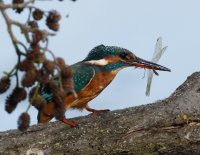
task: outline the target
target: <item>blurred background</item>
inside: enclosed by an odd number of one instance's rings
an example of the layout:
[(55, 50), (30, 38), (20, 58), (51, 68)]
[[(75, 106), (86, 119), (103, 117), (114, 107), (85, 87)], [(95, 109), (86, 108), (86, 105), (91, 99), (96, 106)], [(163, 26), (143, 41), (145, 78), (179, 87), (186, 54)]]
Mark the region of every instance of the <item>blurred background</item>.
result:
[[(199, 59), (200, 55), (200, 22), (199, 18), (200, 12), (199, 8), (200, 4), (200, 0), (170, 0), (166, 1), (156, 0), (142, 0), (138, 1), (134, 0), (78, 0), (76, 3), (66, 0), (64, 2), (52, 1), (37, 2), (39, 8), (46, 10), (53, 9), (60, 11), (62, 17), (60, 30), (56, 36), (50, 39), (49, 47), (56, 55), (64, 58), (68, 64), (72, 64), (85, 58), (89, 51), (94, 47), (100, 44), (116, 46), (127, 48), (138, 56), (147, 60), (151, 60), (154, 50), (157, 38), (161, 36), (163, 40), (163, 46), (168, 46), (168, 48), (159, 62), (159, 64), (163, 65), (171, 69), (172, 73), (166, 72), (159, 72), (159, 76), (154, 76), (151, 91), (150, 97), (146, 97), (145, 93), (147, 76), (143, 79), (144, 70), (131, 68), (125, 69), (121, 71), (110, 85), (95, 99), (90, 102), (91, 107), (97, 109), (108, 109), (112, 110), (125, 108), (150, 103), (167, 97), (182, 83), (186, 80), (187, 76), (196, 71), (199, 71), (200, 65)], [(13, 47), (9, 38), (4, 20), (0, 13), (0, 77), (3, 71), (10, 71), (17, 60)], [(11, 115), (4, 111), (4, 103), (9, 92), (0, 96), (0, 131), (3, 131), (17, 128), (17, 120), (19, 116), (27, 107), (27, 101), (21, 102), (16, 109)], [(82, 112), (74, 110), (68, 110), (65, 115), (69, 118), (89, 114), (85, 111)], [(37, 111), (32, 107), (29, 112), (31, 116), (31, 124), (37, 124)], [(24, 20), (23, 16), (13, 14), (11, 9), (9, 13), (13, 19)], [(28, 12), (23, 12), (25, 18)], [(20, 32), (17, 32), (19, 37), (20, 39)]]

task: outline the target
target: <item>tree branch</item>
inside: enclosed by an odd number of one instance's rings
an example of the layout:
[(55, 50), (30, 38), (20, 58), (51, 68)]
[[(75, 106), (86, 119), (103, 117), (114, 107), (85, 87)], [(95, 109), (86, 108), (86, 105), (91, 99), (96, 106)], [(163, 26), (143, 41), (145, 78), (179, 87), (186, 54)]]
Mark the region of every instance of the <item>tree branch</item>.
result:
[(114, 111), (97, 116), (91, 115), (72, 119), (79, 123), (79, 127), (72, 128), (60, 122), (55, 122), (44, 125), (35, 125), (31, 127), (25, 132), (21, 132), (17, 130), (13, 130), (0, 133), (0, 154), (21, 154), (41, 152), (45, 154), (125, 154), (194, 154), (200, 154), (200, 93), (200, 72), (196, 72), (187, 79), (169, 98), (155, 103)]

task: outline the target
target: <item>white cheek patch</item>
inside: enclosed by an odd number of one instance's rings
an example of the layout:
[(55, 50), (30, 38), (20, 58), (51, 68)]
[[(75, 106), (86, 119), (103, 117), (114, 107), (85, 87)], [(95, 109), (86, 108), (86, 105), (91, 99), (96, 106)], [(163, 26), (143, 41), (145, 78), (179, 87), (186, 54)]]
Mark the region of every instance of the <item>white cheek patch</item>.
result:
[(87, 61), (86, 63), (92, 64), (100, 66), (104, 66), (108, 64), (109, 63), (108, 60), (104, 59), (99, 59), (101, 60), (95, 60)]

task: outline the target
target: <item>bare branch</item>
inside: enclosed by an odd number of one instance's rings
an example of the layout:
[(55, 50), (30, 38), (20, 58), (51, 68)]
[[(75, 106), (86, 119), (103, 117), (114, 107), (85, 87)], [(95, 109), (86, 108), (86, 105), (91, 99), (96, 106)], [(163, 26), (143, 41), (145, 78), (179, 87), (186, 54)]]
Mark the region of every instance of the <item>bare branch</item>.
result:
[[(168, 155), (175, 154), (192, 154), (197, 155), (200, 151), (200, 122), (199, 118), (200, 114), (200, 103), (199, 105), (200, 93), (196, 91), (199, 89), (200, 77), (200, 72), (196, 72), (189, 77), (170, 97), (164, 100), (154, 103), (109, 112), (98, 116), (90, 115), (72, 119), (79, 122), (79, 126), (75, 128), (70, 127), (63, 123), (59, 122), (53, 122), (46, 124), (33, 125), (25, 132), (18, 132), (17, 130), (7, 131), (0, 134), (0, 141), (4, 142), (0, 147), (0, 153), (5, 154), (25, 154), (32, 148), (38, 150), (43, 154), (86, 154), (90, 155), (99, 154), (111, 154), (116, 155), (121, 154), (128, 155), (137, 154), (135, 155), (152, 154)], [(187, 120), (184, 120), (180, 117), (181, 111), (191, 118)], [(174, 105), (180, 108), (180, 110), (174, 112)]]

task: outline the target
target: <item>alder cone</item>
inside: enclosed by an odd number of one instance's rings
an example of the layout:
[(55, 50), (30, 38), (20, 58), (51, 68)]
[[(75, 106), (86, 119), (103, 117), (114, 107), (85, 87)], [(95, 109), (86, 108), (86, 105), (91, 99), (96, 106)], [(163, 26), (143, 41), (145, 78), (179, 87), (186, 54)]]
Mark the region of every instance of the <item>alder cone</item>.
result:
[[(20, 4), (24, 3), (24, 0), (13, 0), (12, 3), (15, 4)], [(15, 11), (20, 14), (23, 10), (23, 8), (18, 8), (13, 10), (17, 10)]]
[(57, 57), (56, 60), (57, 65), (61, 68), (63, 66), (65, 66), (65, 60), (63, 58), (59, 57)]
[(22, 86), (27, 87), (32, 87), (30, 86), (34, 85), (35, 81), (36, 83), (37, 78), (37, 74), (36, 70), (31, 70), (27, 71), (24, 75), (22, 79)]
[(28, 113), (26, 112), (25, 112), (21, 114), (18, 119), (18, 128), (20, 131), (24, 131), (27, 130), (30, 125), (30, 117)]
[(45, 70), (48, 74), (52, 74), (54, 70), (55, 67), (55, 63), (54, 62), (49, 60), (45, 60), (43, 63), (43, 66)]
[(51, 11), (50, 11), (47, 17), (46, 22), (49, 23), (57, 23), (61, 18), (61, 16), (57, 11), (53, 10)]
[(49, 27), (48, 28), (54, 31), (58, 31), (60, 27), (58, 23), (53, 23), (49, 22), (45, 24)]
[(65, 91), (62, 89), (60, 89), (60, 90), (53, 94), (53, 102), (55, 106), (55, 118), (58, 120), (62, 120), (64, 117), (65, 112), (65, 108), (63, 103), (65, 98)]
[(23, 61), (19, 63), (18, 67), (20, 71), (24, 71), (33, 70), (35, 67), (32, 61), (31, 61), (27, 59), (23, 60)]
[(5, 76), (1, 78), (0, 81), (0, 94), (4, 93), (5, 92), (9, 89), (10, 85), (10, 78), (7, 76)]
[(33, 98), (32, 102), (32, 106), (33, 106), (38, 110), (39, 110), (46, 106), (47, 102), (46, 101), (42, 96), (38, 95), (34, 98)]
[(35, 21), (29, 21), (28, 24), (30, 27), (30, 28), (37, 29), (39, 28), (38, 23)]
[(41, 20), (43, 18), (44, 12), (43, 11), (39, 9), (36, 9), (34, 10), (32, 15), (35, 20)]
[(24, 100), (25, 98), (26, 100), (27, 94), (25, 89), (20, 87), (16, 87), (11, 94), (7, 97), (5, 105), (5, 109), (8, 113), (12, 113), (15, 109), (20, 101)]

